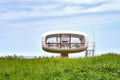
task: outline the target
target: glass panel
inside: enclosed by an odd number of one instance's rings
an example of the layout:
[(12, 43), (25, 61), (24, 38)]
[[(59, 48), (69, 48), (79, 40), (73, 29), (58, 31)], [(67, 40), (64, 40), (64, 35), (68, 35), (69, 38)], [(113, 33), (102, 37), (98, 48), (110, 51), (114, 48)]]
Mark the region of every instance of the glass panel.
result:
[(55, 34), (57, 35), (53, 35), (55, 36), (53, 37), (48, 38), (46, 42), (48, 43), (46, 43), (48, 47), (55, 48), (60, 48), (64, 49), (65, 47), (65, 49), (74, 48), (79, 48), (83, 46), (84, 44), (81, 43), (80, 38), (73, 37), (72, 38), (70, 34), (63, 34), (59, 35), (61, 34)]

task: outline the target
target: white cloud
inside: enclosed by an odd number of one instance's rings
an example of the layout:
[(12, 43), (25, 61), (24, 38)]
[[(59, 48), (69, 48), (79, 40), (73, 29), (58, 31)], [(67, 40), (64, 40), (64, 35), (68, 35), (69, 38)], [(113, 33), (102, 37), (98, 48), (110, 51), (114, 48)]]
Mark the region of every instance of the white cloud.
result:
[[(62, 29), (62, 30), (65, 29), (63, 30), (71, 29), (72, 31), (73, 27), (77, 27), (77, 26), (81, 27), (86, 26), (97, 26), (97, 27), (102, 24), (106, 24), (110, 23), (119, 22), (120, 20), (120, 18), (117, 17), (120, 17), (120, 14), (91, 14), (89, 15), (74, 16), (72, 17), (73, 16), (69, 17), (60, 18), (46, 19), (42, 19), (44, 20), (39, 19), (35, 21), (28, 21), (33, 19), (34, 18), (29, 18), (26, 20), (23, 19), (23, 21), (21, 20), (17, 22), (15, 21), (17, 20), (14, 20), (6, 24), (3, 24), (7, 26), (8, 25), (14, 28), (16, 27), (21, 28), (28, 29), (32, 29), (32, 30), (37, 28), (38, 30), (41, 29), (42, 26), (44, 31), (45, 30), (53, 30), (57, 29), (55, 30)], [(46, 27), (43, 27), (44, 25)]]
[(84, 12), (82, 13), (88, 13), (101, 12), (114, 11), (120, 11), (120, 6), (119, 8), (120, 2), (120, 1), (114, 0), (116, 1), (112, 1), (97, 7), (90, 8), (82, 11)]
[[(0, 1), (1, 2), (7, 3), (11, 2), (11, 5), (10, 4), (5, 6), (4, 5), (0, 6), (0, 11), (4, 11), (5, 12), (0, 12), (0, 21), (5, 21), (6, 23), (6, 20), (10, 20), (22, 18), (37, 17), (47, 17), (62, 16), (78, 14), (91, 13), (95, 13), (111, 11), (120, 11), (120, 6), (119, 8), (120, 2), (119, 0), (110, 0), (112, 1), (106, 0), (65, 0), (63, 1), (59, 0), (57, 1), (53, 0), (53, 2), (51, 3), (48, 2), (51, 0), (46, 0), (46, 2), (44, 1), (39, 1), (37, 0), (33, 5), (33, 1), (31, 0), (22, 0), (18, 1), (20, 0), (15, 1), (16, 2), (14, 3), (19, 3), (19, 1), (21, 5), (19, 5), (15, 7), (12, 3), (13, 2), (15, 2), (13, 1), (6, 2), (8, 1), (6, 0), (4, 1)], [(84, 9), (82, 4), (85, 4), (83, 5), (89, 8), (86, 8)], [(41, 3), (39, 2), (44, 2), (44, 3), (39, 5), (39, 4), (36, 3)], [(26, 4), (21, 4), (25, 2), (26, 2)], [(98, 5), (98, 3), (101, 3), (101, 5)], [(21, 8), (22, 8), (22, 10), (18, 10)], [(88, 6), (93, 6), (91, 7)], [(29, 9), (31, 10), (26, 10)], [(73, 4), (75, 5), (72, 5)], [(95, 5), (97, 6), (94, 6)], [(13, 8), (10, 8), (11, 7)]]
[(79, 3), (90, 4), (102, 2), (109, 1), (107, 0), (59, 0), (57, 1), (64, 2), (77, 3), (78, 4)]

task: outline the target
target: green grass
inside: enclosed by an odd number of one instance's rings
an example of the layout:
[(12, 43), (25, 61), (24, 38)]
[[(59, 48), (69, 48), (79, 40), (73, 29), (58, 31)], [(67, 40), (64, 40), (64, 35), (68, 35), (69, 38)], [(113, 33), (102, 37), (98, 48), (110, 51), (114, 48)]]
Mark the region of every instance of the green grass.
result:
[(95, 57), (87, 58), (76, 58), (72, 59), (64, 58), (49, 58), (31, 59), (22, 59), (4, 58), (0, 58), (0, 80), (120, 80), (120, 55), (112, 54), (108, 54), (104, 55)]

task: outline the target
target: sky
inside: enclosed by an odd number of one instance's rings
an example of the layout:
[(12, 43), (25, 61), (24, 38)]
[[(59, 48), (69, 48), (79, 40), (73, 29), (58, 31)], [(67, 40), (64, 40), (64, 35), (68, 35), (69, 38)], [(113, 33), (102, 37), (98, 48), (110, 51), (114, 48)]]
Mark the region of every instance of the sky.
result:
[[(51, 31), (67, 30), (68, 31), (78, 31), (87, 33), (89, 37), (89, 42), (93, 42), (93, 31), (95, 34), (96, 50), (95, 55), (98, 55), (110, 52), (114, 52), (120, 54), (120, 6), (120, 0), (0, 0), (0, 56), (12, 55), (14, 54), (26, 56), (49, 56), (54, 55), (56, 54), (51, 54), (42, 50), (41, 39), (41, 35), (46, 32)], [(79, 53), (70, 55), (71, 56), (79, 56), (85, 54), (83, 53)]]

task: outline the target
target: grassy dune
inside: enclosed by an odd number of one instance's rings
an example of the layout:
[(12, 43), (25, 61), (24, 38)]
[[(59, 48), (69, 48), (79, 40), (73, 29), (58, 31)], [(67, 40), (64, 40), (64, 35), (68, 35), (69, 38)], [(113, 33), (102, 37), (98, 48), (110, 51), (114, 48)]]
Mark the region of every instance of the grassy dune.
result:
[(95, 57), (87, 58), (77, 58), (73, 59), (63, 58), (48, 58), (30, 59), (22, 59), (4, 58), (0, 58), (0, 80), (120, 80), (120, 55), (112, 54), (108, 54), (104, 55)]

